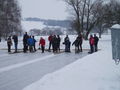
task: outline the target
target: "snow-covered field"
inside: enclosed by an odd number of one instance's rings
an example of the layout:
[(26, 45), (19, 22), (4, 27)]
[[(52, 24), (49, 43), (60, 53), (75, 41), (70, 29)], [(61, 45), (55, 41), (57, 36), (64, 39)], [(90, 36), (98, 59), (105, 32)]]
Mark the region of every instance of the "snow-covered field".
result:
[(24, 90), (120, 90), (120, 65), (115, 65), (114, 60), (112, 60), (111, 42), (110, 35), (104, 35), (100, 41), (99, 44), (99, 48), (101, 48), (101, 51), (97, 52), (98, 53), (91, 54), (87, 56), (82, 58), (71, 64), (60, 70), (53, 73), (48, 74), (38, 81), (30, 85), (23, 89)]
[(45, 27), (47, 26), (45, 25), (41, 22), (29, 21), (22, 21), (22, 25), (23, 29), (24, 30), (28, 32), (32, 29), (40, 29), (40, 30), (44, 28)]

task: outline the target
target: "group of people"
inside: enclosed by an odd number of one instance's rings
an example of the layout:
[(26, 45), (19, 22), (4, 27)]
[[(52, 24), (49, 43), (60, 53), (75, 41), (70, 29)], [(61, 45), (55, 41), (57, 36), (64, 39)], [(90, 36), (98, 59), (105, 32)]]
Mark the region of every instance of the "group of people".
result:
[(12, 41), (13, 38), (15, 48), (15, 52), (17, 52), (18, 40), (18, 36), (17, 35), (13, 35), (12, 40), (11, 37), (10, 35), (7, 40), (8, 52), (11, 52), (11, 46), (13, 45)]
[(36, 51), (36, 49), (35, 45), (36, 41), (34, 37), (35, 36), (30, 36), (26, 33), (28, 32), (26, 32), (23, 37), (23, 50), (25, 54), (28, 50), (31, 52)]
[(97, 52), (98, 50), (98, 43), (99, 39), (96, 35), (95, 33), (93, 38), (93, 35), (90, 35), (89, 41), (90, 47), (90, 52), (89, 53)]
[[(35, 52), (36, 50), (36, 42), (37, 42), (35, 38), (33, 37), (35, 36), (30, 36), (26, 33), (28, 32), (26, 32), (23, 37), (23, 50), (25, 54), (28, 50), (31, 52)], [(42, 53), (44, 53), (45, 49), (45, 39), (41, 37), (39, 41), (39, 46), (41, 46)]]
[(51, 35), (48, 37), (49, 43), (49, 47), (48, 51), (50, 52), (51, 50), (51, 46), (53, 51), (54, 52), (58, 52), (59, 51), (60, 53), (60, 45), (61, 39), (59, 35), (55, 36), (57, 35)]
[[(31, 52), (35, 52), (36, 50), (36, 42), (37, 42), (35, 38), (33, 37), (35, 36), (30, 36), (26, 33), (28, 32), (26, 32), (23, 37), (23, 52), (25, 53), (29, 50)], [(11, 52), (11, 46), (13, 45), (12, 40), (12, 38), (14, 43), (15, 49), (15, 53), (19, 52), (18, 51), (18, 36), (17, 35), (13, 35), (13, 37), (9, 36), (7, 40), (8, 52)], [(44, 53), (45, 44), (45, 41), (41, 36), (39, 43), (40, 47), (41, 45), (42, 53)]]
[[(37, 42), (35, 38), (33, 37), (35, 36), (30, 36), (26, 33), (28, 32), (26, 32), (23, 37), (23, 52), (26, 53), (27, 51), (31, 52), (35, 52), (37, 50), (36, 47), (36, 42)], [(48, 36), (49, 45), (48, 50), (50, 53), (51, 51), (51, 50), (55, 53), (60, 52), (60, 49), (61, 39), (59, 35), (52, 35)], [(90, 48), (90, 52), (88, 53), (92, 53), (97, 51), (98, 49), (97, 45), (99, 40), (97, 36), (95, 35), (97, 34), (94, 34), (94, 38), (91, 34), (89, 40)], [(77, 36), (75, 40), (75, 41), (71, 44), (75, 46), (75, 51), (76, 53), (84, 51), (82, 50), (83, 36), (81, 34)], [(12, 37), (10, 36), (8, 37), (7, 42), (8, 48), (8, 52), (11, 52), (11, 47), (13, 43), (12, 42), (12, 38), (14, 43), (15, 48), (15, 52), (18, 52), (18, 37), (17, 35), (13, 35)], [(66, 45), (65, 46), (65, 52), (71, 52), (70, 50), (71, 42), (68, 35), (66, 35), (62, 44)], [(45, 49), (46, 42), (44, 38), (42, 36), (39, 41), (39, 45), (40, 47), (38, 48), (42, 50), (42, 53), (44, 53)]]

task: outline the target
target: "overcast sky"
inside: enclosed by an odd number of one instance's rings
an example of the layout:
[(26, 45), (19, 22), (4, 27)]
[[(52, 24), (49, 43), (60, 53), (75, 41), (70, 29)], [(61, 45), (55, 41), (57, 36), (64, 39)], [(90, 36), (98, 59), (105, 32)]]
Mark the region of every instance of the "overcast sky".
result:
[(66, 7), (65, 3), (61, 0), (62, 1), (58, 0), (18, 0), (20, 3), (21, 8), (22, 6), (22, 17), (37, 17), (45, 19), (57, 19), (62, 20), (67, 18), (68, 14), (67, 10), (66, 12)]

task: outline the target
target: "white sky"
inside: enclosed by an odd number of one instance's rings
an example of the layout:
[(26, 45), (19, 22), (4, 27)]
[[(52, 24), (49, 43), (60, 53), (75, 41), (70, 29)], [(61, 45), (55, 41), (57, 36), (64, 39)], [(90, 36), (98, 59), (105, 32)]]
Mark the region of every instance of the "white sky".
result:
[(65, 2), (64, 2), (61, 0), (18, 0), (20, 3), (20, 5), (22, 9), (22, 17), (37, 17), (45, 19), (55, 19), (62, 20), (67, 18), (68, 14), (67, 10), (66, 12), (66, 7)]

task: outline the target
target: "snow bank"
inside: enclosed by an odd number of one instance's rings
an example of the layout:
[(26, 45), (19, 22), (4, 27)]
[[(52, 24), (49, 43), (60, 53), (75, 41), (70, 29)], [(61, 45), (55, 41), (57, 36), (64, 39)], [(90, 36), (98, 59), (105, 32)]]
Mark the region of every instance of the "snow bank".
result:
[(120, 90), (120, 65), (116, 66), (113, 60), (112, 61), (111, 47), (110, 40), (109, 42), (105, 41), (105, 42), (103, 41), (100, 43), (103, 47), (104, 45), (104, 50), (102, 50), (98, 52), (87, 56), (70, 65), (69, 65), (62, 69), (54, 73), (47, 75), (40, 80), (23, 89), (24, 90)]
[(118, 24), (113, 25), (111, 28), (116, 29), (120, 29), (120, 25)]

